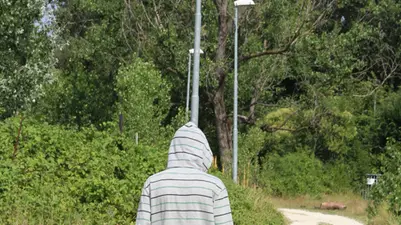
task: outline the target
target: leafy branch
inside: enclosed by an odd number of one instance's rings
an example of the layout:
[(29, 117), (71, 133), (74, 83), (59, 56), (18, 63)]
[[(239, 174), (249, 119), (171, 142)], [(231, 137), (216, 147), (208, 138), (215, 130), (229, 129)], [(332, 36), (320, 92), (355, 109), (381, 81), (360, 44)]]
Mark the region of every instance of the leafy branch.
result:
[[(292, 36), (289, 40), (285, 45), (284, 47), (277, 49), (272, 49), (261, 52), (251, 54), (244, 56), (240, 57), (240, 61), (247, 61), (251, 59), (256, 58), (263, 56), (270, 55), (276, 55), (283, 54), (289, 51), (292, 46), (297, 42), (299, 38), (308, 34), (319, 24), (320, 24), (328, 13), (330, 8), (323, 11), (319, 16), (313, 23), (310, 29), (307, 30), (303, 32), (301, 32), (307, 22), (312, 10), (308, 6), (308, 9), (306, 9), (306, 14)], [(303, 11), (305, 7), (305, 3), (304, 1), (301, 10)]]

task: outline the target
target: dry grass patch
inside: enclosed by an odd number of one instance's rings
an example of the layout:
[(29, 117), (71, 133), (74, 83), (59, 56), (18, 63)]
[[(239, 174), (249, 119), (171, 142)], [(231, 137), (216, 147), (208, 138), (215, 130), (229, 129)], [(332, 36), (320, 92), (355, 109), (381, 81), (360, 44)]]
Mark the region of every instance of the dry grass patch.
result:
[[(355, 219), (365, 224), (372, 225), (399, 225), (399, 223), (389, 212), (386, 206), (382, 206), (378, 211), (377, 215), (373, 218), (369, 218), (367, 210), (369, 202), (358, 195), (351, 193), (342, 194), (324, 195), (318, 197), (305, 196), (295, 197), (285, 197), (281, 198), (277, 197), (271, 197), (271, 201), (276, 207), (281, 208), (285, 208), (302, 209), (310, 211), (315, 211), (327, 214), (334, 214), (343, 216)], [(348, 207), (344, 210), (320, 210), (319, 207), (322, 202), (339, 202), (344, 204)]]
[(369, 220), (369, 225), (399, 225), (399, 223), (395, 217), (389, 213), (389, 212), (386, 205), (382, 205), (378, 210), (377, 215)]
[[(327, 214), (334, 214), (344, 216), (355, 219), (362, 222), (366, 224), (368, 223), (368, 215), (366, 211), (368, 206), (368, 202), (361, 197), (357, 195), (349, 193), (349, 194), (324, 195), (318, 198), (309, 196), (303, 196), (290, 198), (290, 197), (279, 198), (277, 197), (272, 197), (271, 201), (276, 207), (285, 208), (304, 209), (310, 211), (316, 211), (321, 212)], [(344, 204), (348, 207), (344, 210), (320, 210), (319, 207), (322, 202), (339, 202)]]

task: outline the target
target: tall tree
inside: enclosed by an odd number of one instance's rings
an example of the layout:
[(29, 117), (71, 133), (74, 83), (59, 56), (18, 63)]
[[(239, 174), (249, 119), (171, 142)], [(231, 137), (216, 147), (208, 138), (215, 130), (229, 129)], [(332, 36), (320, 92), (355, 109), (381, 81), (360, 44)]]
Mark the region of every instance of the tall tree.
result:
[(58, 62), (56, 66), (57, 72), (56, 81), (48, 87), (46, 99), (43, 106), (44, 112), (52, 122), (75, 125), (80, 127), (92, 124), (97, 125), (114, 119), (118, 97), (116, 90), (116, 76), (120, 67), (129, 64), (133, 51), (127, 43), (131, 43), (130, 38), (123, 35), (122, 30), (122, 14), (125, 4), (121, 1), (89, 1), (73, 0), (71, 1), (59, 1), (56, 16), (57, 25), (60, 30), (60, 37), (66, 47), (56, 53)]
[(40, 96), (42, 92), (42, 86), (48, 81), (52, 79), (51, 71), (54, 61), (53, 54), (53, 44), (52, 40), (56, 34), (54, 33), (48, 33), (51, 28), (48, 22), (43, 20), (46, 10), (45, 2), (41, 0), (27, 0), (15, 1), (8, 0), (0, 2), (0, 103), (0, 118), (8, 117), (16, 114), (21, 111), (27, 110)]
[[(194, 4), (190, 2), (174, 1), (162, 1), (153, 0), (145, 1), (126, 2), (126, 17), (129, 25), (125, 31), (135, 37), (140, 44), (143, 57), (147, 57), (153, 60), (157, 66), (177, 84), (175, 91), (178, 100), (183, 99), (181, 92), (185, 83), (185, 64), (188, 49), (192, 46)], [(230, 101), (226, 101), (228, 76), (232, 72), (233, 52), (232, 40), (233, 32), (233, 19), (232, 14), (234, 6), (228, 0), (202, 1), (202, 49), (206, 52), (205, 57), (202, 61), (201, 96), (201, 105), (211, 106), (216, 128), (216, 138), (219, 150), (218, 154), (223, 167), (230, 168), (232, 143), (230, 110), (226, 110)], [(253, 20), (249, 12), (242, 15), (248, 20), (242, 21), (240, 41), (242, 53), (240, 57), (242, 64), (250, 63), (259, 57), (271, 55), (280, 55), (290, 51), (295, 43), (317, 25), (325, 15), (324, 9), (333, 3), (327, 2), (305, 0), (300, 2), (296, 1), (279, 1), (257, 2), (258, 6), (251, 9)], [(201, 114), (200, 120), (210, 117)]]

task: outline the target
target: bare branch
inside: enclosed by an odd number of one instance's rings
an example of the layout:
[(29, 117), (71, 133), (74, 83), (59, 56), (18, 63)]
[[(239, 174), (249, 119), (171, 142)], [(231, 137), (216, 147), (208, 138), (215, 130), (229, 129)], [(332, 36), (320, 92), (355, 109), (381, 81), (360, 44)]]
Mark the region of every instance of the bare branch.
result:
[(240, 58), (240, 61), (246, 61), (255, 58), (267, 55), (277, 55), (282, 54), (288, 51), (290, 48), (296, 41), (299, 35), (297, 34), (295, 35), (294, 35), (290, 42), (284, 47), (285, 48), (279, 49), (269, 50), (257, 53), (252, 54), (250, 55), (244, 56)]
[(242, 115), (238, 115), (237, 119), (238, 118), (240, 122), (247, 124), (253, 125), (254, 123), (254, 121), (250, 121), (249, 117)]
[(275, 107), (278, 105), (276, 104), (272, 104), (257, 102), (253, 103), (255, 105), (259, 105), (267, 107)]
[(279, 130), (284, 131), (289, 131), (294, 132), (298, 130), (294, 129), (279, 127), (271, 127), (267, 125), (265, 125), (261, 127), (262, 130), (266, 132), (272, 132), (281, 131)]
[[(268, 50), (261, 52), (243, 56), (239, 59), (242, 61), (246, 61), (255, 58), (268, 55), (276, 55), (283, 54), (289, 51), (291, 47), (295, 44), (300, 37), (305, 35), (309, 33), (322, 21), (324, 17), (327, 13), (327, 9), (315, 20), (310, 29), (302, 33), (301, 31), (308, 20), (304, 18), (294, 33), (294, 34), (283, 48), (278, 49)], [(306, 10), (308, 15), (310, 10), (309, 8)], [(302, 10), (305, 6), (305, 4), (302, 4)]]
[(155, 14), (156, 16), (155, 15), (155, 20), (157, 24), (160, 28), (163, 28), (163, 26), (159, 13), (157, 8), (158, 8), (156, 5), (155, 1), (153, 1), (153, 5)]
[[(254, 124), (256, 121), (255, 117), (256, 105), (258, 105), (259, 98), (261, 97), (261, 93), (263, 93), (265, 89), (268, 82), (269, 82), (269, 86), (270, 88), (273, 84), (271, 79), (272, 78), (267, 75), (266, 75), (269, 71), (266, 71), (266, 68), (270, 68), (270, 72), (275, 70), (276, 66), (274, 65), (271, 67), (265, 67), (261, 66), (262, 70), (260, 73), (259, 77), (254, 84), (254, 89), (253, 93), (249, 107), (249, 116), (243, 118), (243, 122), (250, 124)], [(259, 103), (262, 104), (264, 103)]]
[(18, 153), (19, 144), (20, 136), (21, 136), (22, 124), (24, 119), (25, 118), (21, 115), (18, 131), (14, 145), (14, 150), (12, 156), (13, 159), (15, 159)]
[(144, 14), (146, 17), (150, 25), (156, 29), (158, 29), (158, 28), (154, 23), (153, 25), (152, 21), (149, 16), (145, 7), (143, 3), (143, 1), (141, 1), (141, 5), (143, 9)]
[[(383, 73), (380, 73), (384, 75), (382, 82), (371, 91), (368, 93), (364, 95), (354, 95), (354, 97), (360, 97), (364, 98), (372, 95), (380, 88), (390, 79), (400, 74), (397, 71), (399, 67), (399, 63), (397, 63), (395, 59), (390, 57), (385, 60), (383, 57), (379, 59), (376, 61), (380, 61), (380, 63), (376, 63), (381, 65)], [(390, 50), (390, 53), (394, 54), (392, 50)]]
[[(122, 19), (121, 21), (122, 33), (124, 37), (124, 40), (126, 44), (129, 48), (131, 51), (132, 53), (133, 51), (133, 50), (129, 42), (125, 32), (125, 27), (124, 23), (125, 19)], [(125, 2), (127, 6), (127, 1), (125, 1)]]
[(262, 130), (265, 131), (274, 132), (280, 130), (292, 131), (296, 131), (296, 130), (288, 128), (284, 128), (284, 127), (287, 123), (294, 115), (298, 113), (299, 110), (298, 110), (296, 111), (295, 111), (289, 115), (287, 117), (281, 125), (277, 127), (273, 127), (266, 124), (261, 127)]
[(179, 79), (183, 79), (186, 77), (181, 72), (171, 67), (167, 67), (166, 70), (179, 76), (181, 78)]

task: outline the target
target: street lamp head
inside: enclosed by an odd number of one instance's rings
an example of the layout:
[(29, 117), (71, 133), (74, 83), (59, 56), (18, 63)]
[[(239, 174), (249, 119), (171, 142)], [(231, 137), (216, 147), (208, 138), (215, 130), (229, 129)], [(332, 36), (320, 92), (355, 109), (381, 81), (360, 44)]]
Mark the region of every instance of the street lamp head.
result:
[[(190, 54), (194, 54), (194, 49), (190, 49), (189, 52)], [(200, 48), (200, 54), (203, 54), (204, 53)]]
[(255, 5), (255, 4), (253, 0), (236, 0), (238, 1), (234, 1), (234, 5), (237, 7), (242, 6), (248, 6)]

